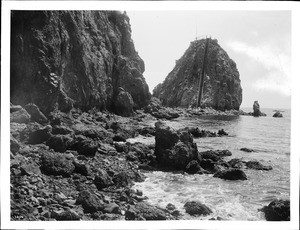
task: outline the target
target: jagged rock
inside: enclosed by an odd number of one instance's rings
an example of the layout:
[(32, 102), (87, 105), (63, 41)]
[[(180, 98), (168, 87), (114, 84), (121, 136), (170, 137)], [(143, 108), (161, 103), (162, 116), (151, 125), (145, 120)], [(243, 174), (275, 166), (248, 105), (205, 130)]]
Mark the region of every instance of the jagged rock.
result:
[(133, 109), (134, 103), (130, 93), (126, 92), (123, 88), (119, 88), (119, 92), (117, 96), (116, 100), (114, 104), (114, 110), (116, 114), (124, 116), (129, 116), (133, 114)]
[(190, 174), (201, 173), (202, 173), (202, 169), (199, 164), (196, 160), (192, 160), (194, 161), (189, 162), (187, 166), (186, 167), (185, 171)]
[(53, 127), (52, 130), (52, 134), (57, 135), (57, 134), (64, 135), (69, 134), (73, 132), (73, 130), (68, 127), (60, 125), (58, 127), (57, 125)]
[(189, 128), (189, 129), (191, 133), (195, 138), (208, 137), (215, 137), (218, 135), (214, 132), (213, 132), (205, 130), (201, 130), (197, 127), (191, 127), (193, 128)]
[(226, 156), (230, 156), (233, 154), (228, 150), (207, 150), (209, 151), (199, 152), (198, 157), (198, 158), (201, 162), (201, 159), (207, 159), (205, 160), (209, 159), (215, 162), (219, 161), (220, 160), (224, 157)]
[(90, 192), (85, 190), (80, 192), (78, 197), (76, 201), (77, 204), (81, 204), (83, 208), (85, 213), (91, 213), (103, 210), (104, 206), (104, 202), (96, 195)]
[(13, 153), (15, 153), (19, 151), (20, 147), (20, 144), (11, 134), (10, 139), (10, 151)]
[(60, 221), (67, 221), (80, 220), (80, 218), (79, 214), (75, 211), (70, 209), (70, 210), (63, 211), (57, 212), (59, 211), (52, 211), (51, 216), (53, 218)]
[(30, 115), (28, 113), (25, 109), (21, 108), (21, 109), (14, 112), (10, 113), (10, 122), (14, 122), (22, 124), (23, 123), (27, 124), (28, 122), (29, 124), (30, 119)]
[(273, 116), (274, 117), (281, 117), (279, 118), (283, 117), (282, 113), (281, 113), (278, 111), (276, 111)]
[(33, 162), (26, 162), (28, 163), (23, 162), (22, 164), (21, 162), (20, 169), (22, 174), (25, 175), (36, 175), (41, 174), (41, 171), (38, 164), (37, 166), (37, 163)]
[(29, 113), (31, 117), (31, 121), (38, 122), (36, 123), (44, 124), (48, 123), (48, 119), (45, 116), (39, 109), (35, 104), (31, 103), (30, 103), (26, 105), (25, 106), (25, 110)]
[(167, 119), (169, 120), (180, 117), (179, 116), (179, 114), (177, 112), (170, 108), (166, 108), (161, 106), (161, 103), (159, 99), (154, 97), (152, 97), (149, 104), (144, 108), (144, 111), (159, 119)]
[(99, 109), (111, 109), (117, 97), (118, 88), (121, 87), (130, 94), (137, 109), (146, 105), (150, 97), (149, 89), (142, 74), (144, 70), (144, 63), (136, 51), (131, 36), (131, 30), (128, 16), (124, 13), (113, 11), (15, 11), (12, 15), (11, 48), (11, 101), (16, 104), (24, 105), (31, 102), (37, 105), (43, 113), (47, 115), (53, 110), (68, 111), (74, 107), (78, 107), (85, 110), (95, 107)]
[(261, 209), (258, 210), (264, 212), (266, 220), (269, 221), (290, 221), (290, 202), (289, 200), (285, 200), (279, 199), (281, 200), (275, 200), (271, 202), (268, 206), (265, 206)]
[(251, 113), (249, 114), (255, 117), (264, 116), (266, 116), (266, 114), (261, 112), (260, 110), (260, 106), (258, 102), (259, 101), (254, 101), (253, 108), (253, 113)]
[(272, 170), (272, 166), (266, 166), (261, 164), (260, 162), (256, 161), (248, 161), (247, 163), (246, 161), (246, 166), (251, 169), (260, 170), (264, 170), (269, 171), (267, 170)]
[(228, 133), (223, 130), (225, 129), (220, 129), (222, 130), (219, 130), (217, 134), (220, 136), (228, 136)]
[(46, 141), (51, 137), (51, 133), (52, 127), (50, 126), (40, 127), (42, 126), (36, 126), (33, 124), (29, 125), (26, 126), (28, 127), (24, 131), (29, 133), (27, 142), (30, 144), (38, 144), (42, 143)]
[(64, 154), (59, 153), (44, 152), (41, 156), (41, 160), (40, 162), (41, 166), (41, 170), (44, 174), (57, 175), (61, 175), (65, 177), (69, 177), (73, 172), (75, 168), (75, 167), (72, 162), (72, 160), (67, 159)]
[(233, 159), (232, 159), (228, 162), (229, 164), (232, 168), (241, 168), (243, 167), (245, 162), (240, 159), (235, 158)]
[(98, 169), (98, 171), (96, 175), (94, 180), (94, 184), (95, 184), (98, 190), (102, 190), (104, 188), (111, 186), (113, 183), (112, 179), (110, 177), (107, 172), (103, 169)]
[(117, 214), (120, 213), (120, 209), (118, 205), (116, 203), (112, 202), (113, 203), (110, 203), (106, 205), (104, 205), (103, 211), (106, 213), (113, 213)]
[(145, 202), (139, 202), (134, 206), (130, 206), (128, 210), (126, 211), (125, 215), (125, 219), (128, 220), (166, 220), (167, 218), (165, 213), (161, 210), (153, 206), (152, 206)]
[[(238, 72), (235, 61), (231, 60), (225, 51), (221, 47), (216, 39), (209, 39), (206, 74), (204, 81), (202, 104), (205, 107), (211, 107), (218, 110), (228, 110), (233, 109), (238, 110), (242, 101), (242, 91)], [(201, 39), (192, 42), (184, 54), (177, 62), (173, 70), (169, 73), (164, 82), (155, 87), (153, 91), (153, 95), (161, 100), (164, 106), (176, 107), (194, 107), (197, 103), (199, 80), (198, 74), (201, 74), (201, 71), (204, 53), (205, 39)]]
[(155, 153), (157, 161), (161, 167), (179, 170), (184, 170), (189, 162), (197, 159), (197, 147), (193, 140), (192, 136), (188, 130), (189, 129), (180, 130), (177, 132), (168, 126), (164, 123), (159, 121), (155, 123), (156, 131), (155, 139), (156, 143), (155, 148)]
[(90, 174), (90, 170), (88, 165), (84, 163), (76, 161), (73, 161), (73, 163), (75, 167), (74, 172), (77, 173), (81, 174), (85, 176), (88, 176)]
[(73, 144), (71, 148), (74, 150), (76, 150), (79, 154), (87, 156), (93, 156), (96, 154), (98, 147), (98, 146), (97, 142), (94, 141), (89, 139), (84, 136), (80, 135), (79, 135), (74, 138)]
[(219, 171), (218, 164), (214, 161), (210, 159), (202, 159), (199, 164), (201, 167), (202, 168), (205, 170), (206, 170), (207, 173), (215, 173)]
[(73, 142), (73, 138), (71, 136), (67, 135), (53, 135), (46, 141), (46, 145), (50, 148), (57, 152), (64, 152), (71, 147), (71, 146)]
[(248, 148), (242, 148), (239, 150), (246, 152), (255, 152), (255, 150)]
[(119, 187), (124, 187), (128, 186), (131, 182), (130, 176), (125, 172), (121, 172), (113, 176), (113, 179), (112, 179), (115, 185)]
[(193, 216), (199, 216), (201, 215), (206, 216), (212, 213), (212, 210), (208, 207), (200, 202), (193, 201), (185, 203), (184, 207), (187, 213)]
[(220, 171), (215, 174), (214, 173), (214, 177), (216, 177), (227, 180), (247, 180), (247, 176), (246, 175), (242, 170), (238, 169), (230, 169), (226, 170)]

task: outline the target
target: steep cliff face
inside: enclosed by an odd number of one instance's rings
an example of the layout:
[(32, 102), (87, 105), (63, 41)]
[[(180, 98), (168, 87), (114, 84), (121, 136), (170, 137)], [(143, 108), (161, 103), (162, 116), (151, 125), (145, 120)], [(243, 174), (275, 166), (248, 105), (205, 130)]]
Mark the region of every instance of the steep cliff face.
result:
[(68, 111), (74, 106), (85, 110), (95, 107), (99, 109), (109, 109), (118, 113), (122, 113), (115, 103), (120, 92), (128, 92), (129, 98), (125, 101), (133, 101), (132, 108), (138, 108), (146, 105), (150, 97), (149, 89), (143, 76), (144, 68), (144, 63), (136, 51), (131, 36), (131, 29), (128, 16), (124, 13), (113, 11), (12, 11), (11, 42), (11, 102), (23, 105), (33, 101), (45, 113), (58, 109), (62, 111)]
[[(228, 54), (223, 50), (215, 39), (209, 39), (206, 75), (204, 81), (203, 93), (201, 105), (204, 107), (211, 107), (218, 110), (238, 109), (242, 101), (242, 89), (240, 83), (239, 74), (235, 62), (229, 58)], [(154, 89), (153, 94), (161, 100), (163, 105), (166, 105), (172, 107), (196, 107), (197, 101), (199, 80), (198, 73), (201, 73), (202, 64), (204, 55), (205, 39), (192, 42), (182, 57), (177, 61), (173, 70), (169, 73), (164, 82), (160, 84)]]

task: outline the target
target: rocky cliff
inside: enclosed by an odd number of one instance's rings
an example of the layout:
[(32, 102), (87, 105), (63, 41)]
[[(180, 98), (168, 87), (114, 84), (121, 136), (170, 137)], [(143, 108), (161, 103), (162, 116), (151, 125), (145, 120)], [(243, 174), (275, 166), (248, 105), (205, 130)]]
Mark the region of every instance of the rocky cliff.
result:
[(11, 103), (23, 105), (31, 102), (36, 104), (46, 114), (56, 109), (63, 111), (67, 111), (74, 107), (86, 110), (94, 107), (100, 109), (108, 109), (120, 114), (130, 114), (132, 109), (141, 107), (147, 104), (150, 97), (148, 87), (143, 76), (144, 68), (144, 63), (136, 51), (131, 36), (131, 29), (128, 16), (124, 13), (113, 11), (13, 11), (11, 17), (11, 95)]
[[(233, 109), (238, 110), (242, 100), (242, 89), (240, 84), (239, 73), (237, 69), (236, 64), (228, 55), (224, 49), (219, 45), (217, 40), (213, 39), (209, 39), (207, 62), (206, 76), (204, 79), (203, 95), (201, 105), (204, 107), (211, 107), (218, 110), (226, 110)], [(192, 41), (189, 47), (181, 58), (177, 60), (174, 69), (169, 73), (164, 82), (158, 85), (153, 91), (153, 95), (161, 100), (163, 105), (174, 107), (192, 107), (196, 106), (198, 93), (199, 78), (201, 71), (204, 55), (205, 39)]]

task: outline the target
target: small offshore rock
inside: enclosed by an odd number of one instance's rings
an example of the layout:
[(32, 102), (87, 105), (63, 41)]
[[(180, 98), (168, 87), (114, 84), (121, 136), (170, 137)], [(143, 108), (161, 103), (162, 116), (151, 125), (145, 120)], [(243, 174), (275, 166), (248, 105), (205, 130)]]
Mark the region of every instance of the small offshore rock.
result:
[(221, 171), (214, 174), (214, 177), (216, 177), (227, 180), (247, 180), (247, 176), (246, 175), (242, 170), (238, 169), (229, 169), (227, 170)]
[(201, 173), (201, 168), (199, 164), (196, 160), (192, 160), (194, 161), (189, 162), (187, 166), (186, 167), (185, 171), (190, 174), (194, 174), (199, 172), (200, 171)]
[(248, 148), (242, 148), (239, 150), (246, 152), (255, 152), (255, 150)]
[(283, 117), (282, 113), (281, 113), (278, 111), (276, 111), (273, 116), (274, 117), (282, 118)]
[(246, 161), (246, 166), (251, 169), (260, 170), (265, 170), (267, 171), (272, 170), (272, 166), (266, 166), (261, 164), (260, 162), (256, 161), (248, 161), (247, 163)]
[(290, 219), (290, 201), (288, 200), (284, 200), (280, 199), (278, 200), (274, 200), (267, 206), (265, 206), (261, 209), (258, 210), (264, 212), (266, 220), (269, 221), (289, 221)]
[(223, 130), (225, 129), (220, 129), (222, 130), (219, 130), (217, 134), (220, 136), (228, 136), (228, 133)]
[(204, 216), (208, 215), (212, 213), (212, 210), (208, 207), (200, 202), (192, 201), (191, 202), (187, 202), (184, 206), (185, 209), (187, 213), (193, 216), (198, 216), (202, 215)]

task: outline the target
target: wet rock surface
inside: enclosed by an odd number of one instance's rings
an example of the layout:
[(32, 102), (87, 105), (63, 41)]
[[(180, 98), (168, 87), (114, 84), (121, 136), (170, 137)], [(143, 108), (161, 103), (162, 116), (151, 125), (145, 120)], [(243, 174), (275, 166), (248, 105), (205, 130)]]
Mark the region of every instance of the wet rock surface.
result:
[(290, 201), (288, 200), (273, 200), (269, 205), (265, 206), (261, 209), (258, 210), (261, 211), (265, 214), (266, 221), (289, 221), (290, 219)]
[(208, 207), (200, 202), (192, 201), (190, 202), (185, 203), (184, 207), (187, 213), (193, 216), (200, 216), (200, 215), (204, 216), (208, 215), (212, 213), (212, 210)]
[(283, 116), (283, 115), (280, 111), (276, 111), (273, 115), (273, 117), (275, 117), (282, 118)]

